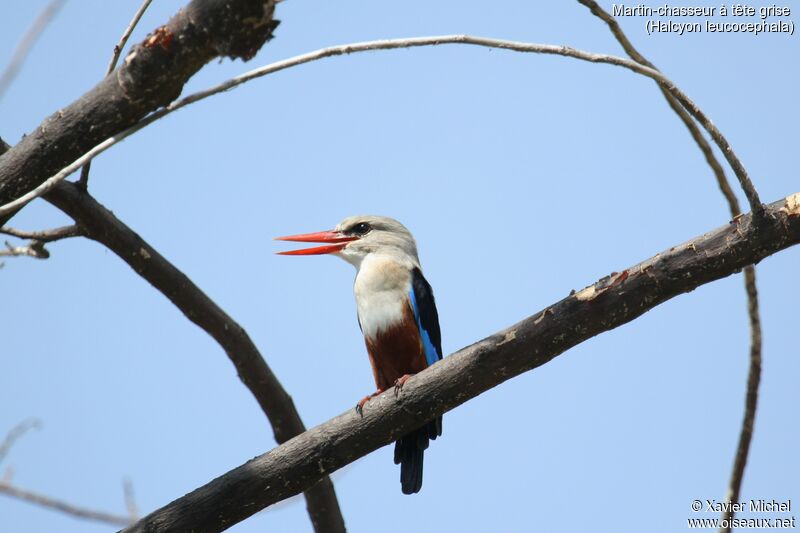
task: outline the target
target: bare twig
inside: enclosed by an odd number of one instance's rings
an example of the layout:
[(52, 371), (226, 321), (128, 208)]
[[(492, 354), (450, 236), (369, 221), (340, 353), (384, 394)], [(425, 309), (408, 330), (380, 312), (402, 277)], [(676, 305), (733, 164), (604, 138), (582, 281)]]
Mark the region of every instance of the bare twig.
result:
[(15, 246), (7, 241), (5, 243), (6, 249), (0, 249), (0, 257), (4, 257), (27, 256), (39, 259), (45, 259), (49, 258), (50, 254), (44, 247), (45, 243), (38, 241), (31, 241), (28, 245), (22, 246)]
[(14, 51), (11, 59), (7, 67), (0, 76), (0, 100), (11, 84), (33, 46), (47, 26), (54, 18), (66, 0), (52, 0), (40, 13), (34, 21)]
[(720, 148), (739, 179), (755, 214), (760, 219), (764, 210), (744, 168), (725, 137), (695, 103), (659, 71), (634, 61), (614, 56), (593, 53), (564, 46), (520, 42), (464, 35), (438, 36), (372, 41), (329, 47), (277, 62), (248, 72), (209, 89), (193, 94), (149, 115), (133, 126), (97, 145), (80, 158), (28, 193), (0, 207), (0, 217), (10, 214), (35, 198), (42, 196), (67, 176), (107, 149), (153, 122), (189, 104), (231, 89), (253, 79), (285, 69), (329, 57), (369, 51), (451, 44), (465, 44), (528, 53), (559, 55), (595, 63), (602, 63), (623, 67), (657, 81), (706, 129)]
[(125, 46), (130, 36), (153, 0), (144, 0), (120, 38), (119, 42), (115, 45), (113, 54), (106, 71), (106, 75), (110, 74), (115, 68), (121, 53)]
[(77, 225), (69, 225), (48, 230), (40, 231), (24, 231), (9, 227), (0, 227), (0, 233), (24, 239), (29, 239), (44, 242), (51, 242), (67, 238), (80, 236), (84, 236), (85, 232)]
[[(240, 378), (254, 396), (271, 423), (277, 443), (282, 443), (305, 431), (305, 427), (290, 397), (266, 363), (245, 330), (186, 276), (139, 236), (76, 184), (63, 181), (46, 198), (74, 219), (86, 232), (88, 237), (106, 246), (177, 306), (186, 316), (218, 342), (234, 365)], [(315, 485), (307, 489), (305, 494), (310, 517), (316, 531), (344, 532), (345, 526), (330, 478), (324, 477)]]
[(30, 430), (41, 428), (41, 422), (37, 419), (31, 418), (22, 421), (10, 430), (9, 431), (0, 445), (0, 462), (1, 464), (17, 440)]
[[(757, 292), (755, 267), (751, 265), (744, 268), (745, 287), (748, 300), (748, 312), (751, 333), (750, 364), (746, 396), (745, 411), (732, 473), (727, 495), (727, 502), (738, 502), (744, 471), (748, 456), (755, 420), (761, 371), (762, 336)], [(730, 186), (723, 169), (705, 138), (686, 111), (664, 87), (659, 86), (670, 106), (679, 116), (704, 155), (716, 178), (719, 187), (728, 204), (731, 217), (735, 219), (741, 213), (738, 201)], [(588, 7), (594, 15), (606, 22), (616, 39), (631, 58), (656, 70), (656, 66), (639, 53), (624, 33), (615, 18), (603, 9), (593, 0), (577, 0), (582, 4)], [(735, 514), (732, 510), (727, 510), (723, 515), (723, 523), (729, 525), (720, 529), (720, 533), (729, 533), (731, 520)]]
[(131, 524), (131, 520), (127, 517), (81, 507), (70, 503), (14, 486), (4, 481), (0, 481), (0, 493), (21, 500), (43, 507), (65, 513), (74, 517), (79, 518), (107, 523), (116, 526), (127, 526)]
[(137, 521), (139, 517), (138, 507), (135, 500), (135, 495), (133, 485), (129, 478), (125, 478), (123, 481), (123, 491), (126, 508), (127, 509), (130, 523)]
[[(748, 376), (745, 409), (733, 467), (726, 498), (728, 502), (738, 502), (745, 468), (747, 461), (754, 428), (757, 407), (762, 361), (762, 335), (757, 296), (755, 268), (751, 265), (744, 269), (745, 286), (748, 299), (748, 312), (750, 323), (751, 337), (750, 364)], [(731, 510), (727, 510), (723, 516), (724, 522), (727, 526), (720, 529), (721, 533), (730, 533), (731, 529), (730, 525), (735, 513)]]
[(765, 207), (775, 224), (757, 226), (750, 214), (680, 245), (672, 247), (643, 262), (601, 280), (510, 327), (475, 343), (443, 359), (409, 379), (399, 396), (390, 390), (367, 403), (361, 417), (351, 409), (229, 472), (152, 513), (123, 532), (128, 533), (154, 533), (170, 531), (217, 532), (225, 529), (266, 507), (302, 491), (322, 477), (387, 444), (431, 419), (524, 372), (543, 365), (573, 347), (595, 336), (630, 322), (658, 305), (707, 283), (732, 275), (742, 268), (790, 246), (800, 244), (800, 197), (799, 193)]
[(46, 259), (50, 257), (49, 251), (45, 248), (45, 244), (59, 240), (84, 235), (83, 230), (75, 225), (56, 228), (51, 230), (29, 232), (7, 227), (0, 227), (0, 233), (30, 240), (25, 246), (15, 246), (7, 241), (5, 242), (6, 248), (0, 250), (0, 256), (27, 256), (42, 259)]
[[(119, 41), (114, 47), (112, 55), (106, 70), (106, 76), (113, 71), (126, 44), (130, 36), (143, 15), (153, 0), (144, 0), (137, 11), (129, 24), (123, 33)], [(85, 189), (88, 185), (88, 181), (91, 165), (90, 161), (82, 168), (80, 177), (77, 183)]]

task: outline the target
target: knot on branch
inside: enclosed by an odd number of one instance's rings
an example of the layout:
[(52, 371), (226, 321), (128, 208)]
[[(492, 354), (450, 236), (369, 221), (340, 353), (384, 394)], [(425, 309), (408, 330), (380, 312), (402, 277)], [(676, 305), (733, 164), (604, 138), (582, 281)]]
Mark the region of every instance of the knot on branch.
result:
[(237, 0), (225, 2), (218, 0), (194, 0), (184, 9), (180, 11), (166, 24), (155, 29), (125, 57), (123, 64), (117, 72), (117, 79), (125, 94), (131, 99), (154, 102), (158, 107), (167, 105), (179, 96), (185, 82), (204, 65), (215, 57), (248, 60), (252, 58), (265, 43), (273, 37), (273, 32), (280, 22), (273, 19), (275, 0)]
[(221, 10), (214, 6), (214, 13), (205, 14), (207, 6), (217, 4), (210, 0), (196, 0), (187, 7), (188, 15), (194, 20), (203, 20), (203, 25), (198, 29), (208, 36), (211, 45), (219, 57), (227, 57), (231, 59), (241, 59), (246, 61), (252, 58), (265, 43), (273, 38), (273, 32), (279, 26), (280, 21), (274, 19), (275, 0), (253, 0), (241, 1), (238, 10)]

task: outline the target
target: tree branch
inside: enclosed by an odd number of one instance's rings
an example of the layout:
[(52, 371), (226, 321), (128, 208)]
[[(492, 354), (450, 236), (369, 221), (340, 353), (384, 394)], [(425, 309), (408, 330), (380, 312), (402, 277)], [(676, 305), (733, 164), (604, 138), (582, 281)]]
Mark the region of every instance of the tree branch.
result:
[(324, 476), (389, 443), (428, 420), (449, 410), (517, 375), (542, 365), (587, 339), (631, 321), (659, 304), (711, 281), (718, 280), (785, 248), (800, 243), (800, 192), (767, 206), (768, 224), (755, 224), (750, 214), (618, 273), (613, 274), (508, 328), (461, 350), (426, 369), (409, 380), (397, 398), (392, 390), (382, 394), (365, 405), (361, 418), (352, 409), (229, 472), (147, 516), (129, 528), (123, 533), (152, 533), (170, 531), (216, 532), (226, 529), (266, 507), (302, 491)]
[[(168, 104), (179, 95), (185, 82), (206, 63), (216, 57), (250, 59), (271, 36), (278, 22), (273, 20), (274, 0), (193, 0), (165, 25), (158, 28), (128, 54), (122, 66), (73, 103), (48, 118), (35, 130), (0, 158), (0, 204), (5, 204), (32, 190), (95, 145), (135, 124), (149, 113)], [(0, 225), (4, 224), (11, 215), (0, 216)]]
[[(79, 186), (69, 182), (62, 182), (46, 198), (71, 217), (85, 230), (87, 237), (104, 245), (115, 253), (182, 311), (188, 319), (200, 327), (219, 343), (233, 363), (241, 380), (253, 394), (272, 425), (276, 441), (280, 444), (305, 431), (305, 427), (296, 410), (292, 400), (273, 373), (244, 329), (229, 316), (185, 275)], [(332, 483), (327, 477), (322, 477), (317, 484), (307, 487), (306, 496), (308, 511), (316, 531), (336, 532), (345, 530), (344, 523)]]

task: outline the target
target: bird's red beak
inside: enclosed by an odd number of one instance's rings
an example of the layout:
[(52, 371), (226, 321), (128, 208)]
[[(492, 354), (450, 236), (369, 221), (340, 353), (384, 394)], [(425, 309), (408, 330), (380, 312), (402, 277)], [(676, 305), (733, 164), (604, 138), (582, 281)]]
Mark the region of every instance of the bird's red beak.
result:
[(280, 255), (317, 255), (335, 253), (341, 251), (349, 242), (359, 239), (355, 236), (348, 236), (336, 231), (331, 230), (319, 232), (280, 237), (275, 238), (275, 240), (299, 242), (330, 243), (335, 243), (328, 245), (296, 250), (281, 252), (276, 252)]

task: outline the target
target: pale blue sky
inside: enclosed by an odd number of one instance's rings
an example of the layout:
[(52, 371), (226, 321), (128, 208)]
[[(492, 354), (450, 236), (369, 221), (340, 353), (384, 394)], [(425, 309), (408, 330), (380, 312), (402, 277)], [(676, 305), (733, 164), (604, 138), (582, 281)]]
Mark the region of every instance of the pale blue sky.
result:
[[(446, 354), (534, 313), (578, 288), (727, 222), (727, 208), (699, 151), (651, 81), (615, 67), (472, 47), (449, 46), (338, 57), (272, 75), (179, 112), (119, 144), (94, 162), (90, 189), (99, 199), (180, 268), (246, 328), (292, 397), (308, 427), (344, 412), (374, 387), (355, 316), (351, 266), (332, 258), (278, 258), (273, 236), (330, 228), (347, 215), (372, 212), (401, 219), (417, 237), (423, 267), (437, 297)], [(722, 499), (725, 495), (743, 410), (749, 336), (742, 279), (736, 275), (672, 300), (630, 324), (587, 342), (544, 366), (488, 392), (445, 416), (444, 434), (426, 453), (424, 488), (416, 497), (403, 496), (389, 447), (372, 454), (332, 475), (350, 531), (675, 531), (685, 529), (690, 510), (692, 499)], [(0, 468), (13, 467), (15, 484), (106, 511), (124, 512), (120, 479), (131, 477), (140, 509), (147, 513), (274, 446), (271, 428), (220, 348), (111, 252), (86, 240), (53, 244), (50, 260), (8, 259), (1, 272), (0, 435), (27, 416), (41, 418), (44, 428), (23, 437)], [(646, 35), (644, 19), (628, 18), (621, 24), (640, 50), (693, 98), (728, 137), (767, 202), (798, 190), (798, 37), (785, 35)], [(380, 38), (465, 33), (621, 53), (605, 25), (576, 2), (333, 2), (289, 0), (279, 5), (276, 37), (249, 63), (225, 61), (210, 64), (191, 81), (184, 94), (269, 62), (325, 46)], [(759, 413), (742, 497), (800, 501), (796, 292), (799, 248), (765, 259), (757, 271), (764, 328), (764, 367)], [(77, 98), (97, 82), (119, 37), (140, 1), (70, 0), (37, 44), (0, 106), (0, 136), (13, 144), (46, 116)], [(113, 530), (0, 497), (0, 531), (100, 532)], [(230, 529), (237, 532), (310, 530), (303, 500), (296, 497)], [(0, 18), (0, 65), (46, 1), (10, 2)], [(67, 220), (47, 204), (35, 203), (12, 220), (16, 227), (40, 230)], [(180, 8), (184, 0), (155, 0), (133, 37), (136, 42)]]

